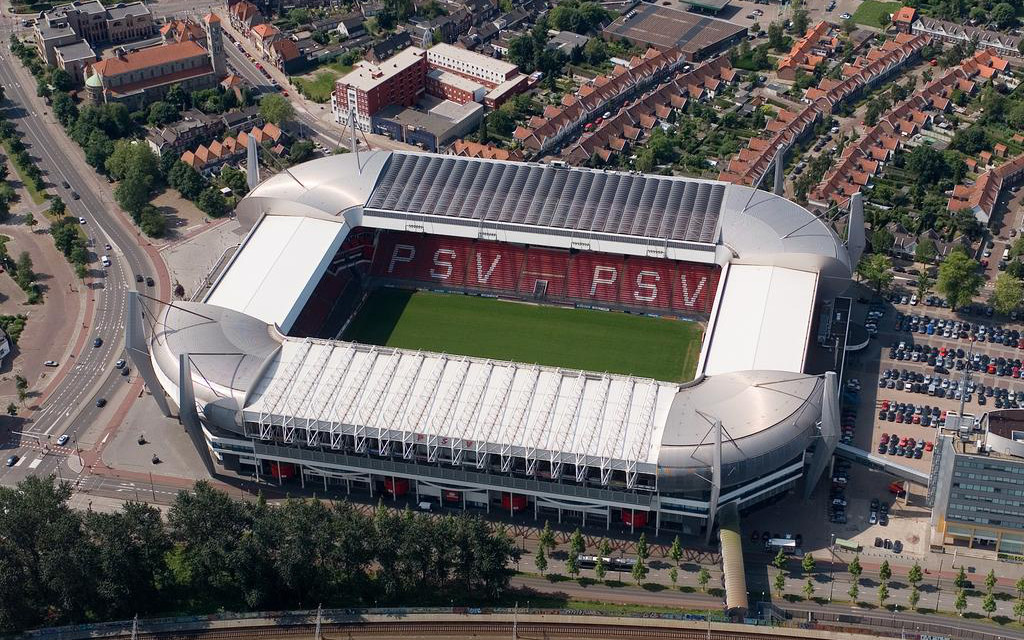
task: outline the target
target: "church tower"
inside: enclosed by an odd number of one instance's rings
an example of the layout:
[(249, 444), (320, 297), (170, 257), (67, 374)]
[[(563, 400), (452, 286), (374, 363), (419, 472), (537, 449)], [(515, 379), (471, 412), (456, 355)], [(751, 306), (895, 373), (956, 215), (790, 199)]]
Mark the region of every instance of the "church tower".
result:
[(222, 78), (227, 76), (221, 19), (213, 12), (205, 16), (204, 21), (206, 25), (207, 41), (207, 48), (209, 52), (213, 68), (218, 78)]

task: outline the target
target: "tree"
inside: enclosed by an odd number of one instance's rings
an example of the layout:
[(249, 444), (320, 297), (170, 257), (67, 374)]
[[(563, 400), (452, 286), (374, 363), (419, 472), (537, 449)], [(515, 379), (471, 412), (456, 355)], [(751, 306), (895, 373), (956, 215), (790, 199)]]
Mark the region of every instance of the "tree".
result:
[(89, 135), (86, 143), (83, 147), (87, 163), (97, 170), (102, 170), (106, 160), (114, 150), (114, 143), (108, 135), (99, 129), (94, 129)]
[(920, 600), (920, 590), (916, 584), (912, 586), (911, 591), (908, 598), (911, 608), (916, 611)]
[(550, 525), (550, 521), (545, 521), (544, 527), (539, 534), (539, 545), (549, 551), (554, 550), (555, 546), (555, 537)]
[(596, 559), (595, 564), (594, 570), (596, 578), (601, 581), (605, 579), (607, 572), (607, 568), (606, 568), (603, 554), (599, 554)]
[(856, 555), (848, 564), (847, 570), (854, 579), (855, 582), (858, 581), (863, 571), (862, 567), (859, 561), (859, 555)]
[(815, 589), (814, 582), (812, 578), (808, 577), (803, 587), (803, 592), (806, 599), (810, 600), (813, 596)]
[(676, 534), (669, 551), (669, 556), (675, 564), (678, 567), (683, 556), (683, 552), (680, 537)]
[(934, 282), (930, 276), (926, 273), (922, 273), (918, 278), (916, 288), (916, 292), (919, 298), (925, 298), (930, 292)]
[(74, 123), (78, 116), (78, 108), (69, 94), (61, 92), (53, 96), (52, 101), (53, 114), (65, 129), (69, 127)]
[(787, 559), (781, 547), (772, 561), (773, 566), (781, 571), (785, 567)]
[(25, 224), (31, 229), (38, 225), (38, 222), (34, 216), (34, 213), (28, 212), (25, 217)]
[(674, 566), (670, 568), (669, 576), (670, 580), (674, 589), (677, 586), (678, 578), (678, 568)]
[(229, 165), (224, 165), (220, 173), (220, 178), (223, 183), (232, 190), (235, 195), (244, 196), (248, 191), (247, 175), (244, 172)]
[(590, 38), (583, 48), (583, 54), (591, 65), (599, 65), (608, 59), (608, 52), (606, 42), (601, 38)]
[(781, 597), (785, 589), (785, 577), (783, 572), (779, 571), (776, 575), (774, 579), (774, 587), (778, 597)]
[(165, 96), (164, 100), (180, 110), (184, 110), (190, 106), (189, 96), (184, 90), (180, 84), (173, 84), (170, 88)]
[(189, 200), (195, 200), (206, 187), (206, 180), (192, 167), (179, 161), (175, 163), (168, 175), (168, 184), (179, 191), (182, 196)]
[(124, 179), (118, 183), (114, 190), (114, 195), (116, 202), (138, 222), (143, 208), (148, 204), (151, 190), (148, 177), (134, 175)]
[(890, 595), (888, 587), (886, 583), (882, 582), (879, 586), (878, 591), (878, 597), (879, 607), (884, 607), (885, 601), (889, 599)]
[(540, 544), (537, 549), (534, 560), (537, 568), (543, 576), (547, 570), (548, 564), (545, 552), (544, 546)]
[(981, 151), (989, 148), (989, 143), (988, 136), (984, 128), (978, 125), (973, 125), (957, 132), (950, 143), (950, 148), (956, 150), (960, 151), (967, 155), (973, 155)]
[(642, 585), (647, 576), (649, 571), (643, 558), (638, 557), (632, 568), (631, 574), (637, 585)]
[(993, 7), (989, 15), (991, 19), (1002, 29), (1006, 28), (1012, 24), (1015, 20), (1015, 10), (1013, 6), (1006, 2), (1001, 2)]
[(978, 272), (978, 263), (969, 257), (966, 252), (959, 248), (950, 253), (939, 267), (937, 286), (939, 291), (945, 295), (952, 309), (956, 310), (971, 302), (973, 298), (978, 292), (983, 282), (983, 278)]
[(816, 563), (814, 557), (810, 554), (804, 554), (801, 563), (802, 570), (806, 573), (811, 573), (814, 571)]
[(260, 113), (266, 121), (279, 125), (279, 126), (291, 120), (295, 117), (295, 110), (291, 103), (285, 98), (279, 94), (275, 93), (264, 95), (259, 104)]
[(929, 238), (925, 238), (923, 239), (919, 239), (915, 249), (915, 260), (922, 263), (928, 264), (933, 262), (937, 255), (937, 248), (934, 241)]
[(991, 594), (993, 591), (997, 583), (997, 578), (994, 569), (990, 569), (989, 573), (986, 576), (985, 581), (986, 591)]
[(958, 588), (954, 603), (954, 607), (958, 614), (962, 617), (964, 611), (967, 607), (967, 602), (966, 593), (963, 588)]
[(212, 218), (219, 218), (224, 216), (228, 211), (228, 204), (226, 199), (217, 187), (211, 186), (204, 190), (195, 201), (198, 208)]
[(853, 602), (857, 603), (859, 596), (859, 586), (857, 582), (853, 582), (848, 590), (848, 594)]
[(579, 562), (579, 555), (570, 551), (567, 558), (566, 565), (567, 571), (569, 575), (575, 578), (578, 577), (580, 571)]
[(891, 261), (888, 256), (877, 253), (873, 253), (863, 257), (858, 265), (857, 270), (858, 274), (872, 285), (878, 295), (893, 281), (893, 275), (890, 270), (892, 266)]
[(1024, 576), (1016, 581), (1015, 586), (1016, 591), (1019, 599), (1024, 599)]
[(15, 377), (16, 390), (19, 398), (19, 401), (23, 402), (27, 397), (28, 382), (22, 375), (18, 374)]
[(130, 178), (138, 178), (147, 180), (150, 187), (155, 186), (161, 169), (161, 158), (146, 144), (140, 144), (134, 141), (123, 139), (115, 142), (111, 153), (104, 163), (105, 169), (116, 180), (122, 180)]
[(1024, 287), (1021, 280), (1006, 272), (1002, 272), (997, 276), (992, 293), (989, 298), (990, 302), (997, 312), (1003, 315), (1008, 315), (1019, 307), (1024, 299)]
[(950, 169), (943, 154), (929, 145), (918, 145), (908, 154), (905, 162), (907, 170), (915, 176), (916, 180), (925, 185), (935, 184), (944, 178), (950, 173)]
[(892, 571), (887, 559), (885, 560), (880, 567), (879, 574), (880, 579), (883, 583), (887, 583), (891, 579), (892, 575)]
[(50, 73), (50, 84), (56, 92), (67, 92), (74, 88), (75, 81), (71, 74), (64, 70), (59, 68), (55, 68)]
[(645, 533), (642, 533), (635, 546), (635, 550), (637, 557), (641, 560), (647, 560), (649, 557), (649, 548), (647, 542)]
[(575, 553), (577, 555), (581, 555), (585, 550), (585, 542), (581, 530), (577, 527), (570, 538), (569, 544), (571, 552)]
[(702, 566), (698, 574), (697, 579), (702, 591), (706, 591), (706, 588), (710, 580), (710, 573), (706, 567)]
[(961, 567), (958, 572), (957, 576), (954, 580), (954, 584), (957, 589), (964, 590), (968, 582), (967, 578), (966, 573), (963, 567)]
[(995, 598), (993, 594), (990, 592), (984, 595), (982, 603), (982, 608), (986, 613), (990, 619), (992, 613), (996, 611), (997, 606)]
[(1019, 624), (1021, 621), (1024, 617), (1024, 599), (1018, 598), (1014, 605), (1013, 610), (1014, 614), (1017, 618)]
[(768, 43), (771, 48), (777, 51), (783, 51), (787, 48), (786, 39), (782, 26), (778, 23), (771, 23), (768, 28), (767, 32), (768, 36)]
[(27, 291), (36, 278), (33, 269), (33, 262), (28, 252), (24, 251), (19, 255), (16, 264), (14, 277), (16, 281), (22, 289)]
[(156, 101), (150, 105), (148, 112), (147, 122), (150, 126), (157, 127), (162, 126), (177, 121), (180, 117), (180, 108), (170, 102), (162, 101)]
[(293, 143), (289, 152), (289, 161), (294, 164), (301, 163), (313, 156), (314, 146), (312, 142), (307, 140), (303, 140)]
[(913, 566), (908, 571), (907, 581), (914, 586), (918, 585), (923, 579), (922, 569), (919, 563), (915, 562)]

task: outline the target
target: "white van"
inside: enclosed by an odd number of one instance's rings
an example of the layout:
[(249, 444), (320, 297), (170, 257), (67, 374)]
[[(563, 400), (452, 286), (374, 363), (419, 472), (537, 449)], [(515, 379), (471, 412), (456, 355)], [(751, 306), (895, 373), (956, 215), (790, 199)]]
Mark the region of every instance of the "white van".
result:
[(111, 265), (111, 261), (109, 257), (110, 256), (104, 255), (101, 257), (101, 261), (104, 267), (110, 267)]

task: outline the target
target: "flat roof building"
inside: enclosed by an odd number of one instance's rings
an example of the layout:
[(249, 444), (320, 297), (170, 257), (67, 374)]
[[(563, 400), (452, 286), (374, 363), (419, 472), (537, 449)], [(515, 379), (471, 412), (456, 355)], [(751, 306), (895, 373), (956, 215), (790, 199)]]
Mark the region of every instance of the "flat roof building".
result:
[(97, 57), (89, 43), (83, 40), (78, 40), (67, 45), (59, 46), (54, 49), (57, 66), (66, 71), (75, 79), (76, 83), (82, 83), (84, 79), (84, 71), (86, 67), (96, 61)]
[(379, 64), (363, 61), (359, 62), (354, 70), (337, 80), (332, 99), (332, 108), (337, 123), (348, 126), (350, 108), (354, 105), (357, 126), (366, 132), (372, 129), (371, 117), (381, 109), (389, 105), (412, 106), (424, 92), (427, 64), (424, 50), (411, 46)]
[(742, 40), (747, 35), (747, 28), (730, 22), (658, 5), (644, 3), (620, 16), (604, 29), (603, 36), (609, 40), (620, 40), (624, 38), (633, 43), (646, 45), (662, 50), (678, 47), (686, 57), (687, 61), (699, 61), (725, 50)]

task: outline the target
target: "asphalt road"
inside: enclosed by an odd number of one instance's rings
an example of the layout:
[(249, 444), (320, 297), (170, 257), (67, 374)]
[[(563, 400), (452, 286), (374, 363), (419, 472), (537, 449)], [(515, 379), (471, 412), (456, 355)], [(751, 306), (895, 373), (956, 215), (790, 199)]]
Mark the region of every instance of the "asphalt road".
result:
[[(19, 129), (30, 154), (44, 172), (52, 191), (64, 199), (70, 216), (86, 218), (85, 230), (92, 243), (93, 259), (89, 284), (95, 303), (95, 316), (89, 330), (89, 337), (81, 351), (60, 366), (71, 368), (31, 419), (26, 431), (43, 441), (84, 429), (101, 417), (103, 410), (95, 406), (95, 398), (109, 398), (125, 380), (112, 366), (113, 361), (124, 356), (123, 329), (129, 288), (135, 286), (134, 274), (156, 275), (153, 264), (138, 242), (134, 231), (125, 228), (118, 219), (108, 186), (84, 163), (79, 151), (52, 118), (47, 107), (35, 95), (35, 82), (10, 51), (9, 44), (15, 22), (7, 16), (0, 18), (0, 82), (6, 89), (6, 109), (11, 120)], [(104, 269), (99, 263), (99, 255), (110, 254), (113, 266)], [(36, 468), (35, 473), (52, 472), (51, 455), (44, 464)], [(104, 343), (98, 348), (92, 347), (94, 337), (101, 337)], [(71, 197), (71, 190), (81, 195), (77, 201)], [(70, 183), (70, 190), (61, 186), (62, 180)], [(157, 296), (154, 287), (145, 292)]]

